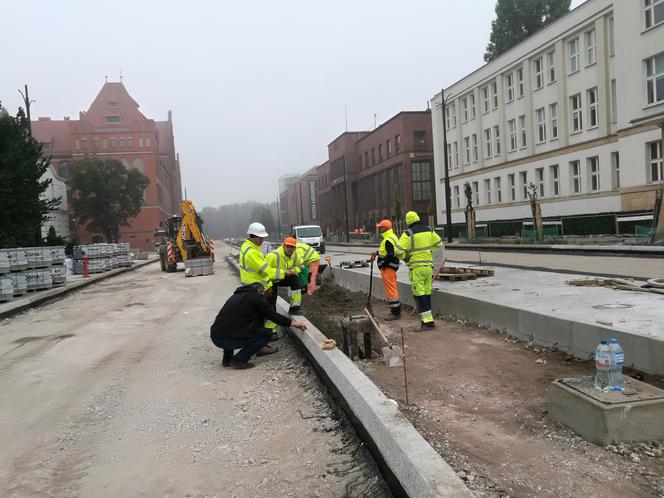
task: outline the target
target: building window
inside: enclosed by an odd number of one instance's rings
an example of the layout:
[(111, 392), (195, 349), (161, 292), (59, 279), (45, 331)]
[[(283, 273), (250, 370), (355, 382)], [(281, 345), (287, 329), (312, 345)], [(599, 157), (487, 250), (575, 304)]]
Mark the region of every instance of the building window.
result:
[(119, 106), (119, 102), (115, 101), (109, 101), (108, 103), (108, 107), (113, 108), (117, 108)]
[(525, 148), (527, 145), (527, 136), (526, 123), (526, 119), (525, 115), (521, 115), (523, 116), (519, 116), (519, 124), (521, 139), (521, 148)]
[(82, 138), (81, 141), (81, 146), (83, 150), (87, 150), (88, 148), (88, 142), (87, 138)]
[(122, 121), (121, 120), (120, 116), (106, 116), (105, 119), (105, 123), (108, 124), (118, 124)]
[(484, 130), (484, 136), (486, 152), (486, 158), (489, 159), (492, 157), (492, 139), (491, 128), (489, 128)]
[(663, 53), (646, 60), (646, 77), (647, 99), (647, 104), (653, 104), (659, 102), (664, 101), (664, 53)]
[(360, 169), (364, 169), (366, 166), (367, 165), (363, 165), (362, 158), (362, 154), (358, 155), (358, 164), (360, 168)]
[(118, 140), (119, 148), (124, 148), (124, 138), (122, 137), (121, 136)]
[(396, 152), (397, 154), (401, 152), (401, 140), (400, 135), (396, 135), (395, 138), (395, 142)]
[(477, 136), (476, 134), (472, 134), (472, 140), (473, 158), (473, 162), (477, 162), (478, 160), (478, 145)]
[(527, 200), (528, 198), (528, 188), (527, 171), (521, 171), (519, 174), (520, 183), (520, 187), (522, 194), (522, 200)]
[(464, 97), (462, 100), (463, 116), (463, 121), (464, 123), (468, 122), (469, 118), (468, 97)]
[(75, 140), (75, 148), (78, 150), (80, 150), (81, 146), (80, 141), (77, 137)]
[(590, 190), (594, 192), (600, 190), (600, 179), (599, 162), (599, 158), (596, 156), (587, 159), (588, 166), (589, 178)]
[(557, 164), (549, 166), (551, 182), (551, 192), (554, 197), (559, 196), (560, 194), (559, 166)]
[(454, 197), (454, 203), (456, 208), (460, 208), (460, 190), (458, 185), (453, 187)]
[[(414, 136), (415, 150), (422, 150), (426, 148), (426, 130), (414, 130)], [(382, 157), (382, 143), (379, 147), (379, 156)]]
[(551, 139), (554, 140), (558, 138), (558, 133), (557, 110), (557, 102), (549, 105), (551, 124)]
[(431, 171), (430, 162), (426, 161), (427, 162), (412, 162), (412, 169), (413, 197), (414, 201), (427, 201), (432, 199), (431, 178)]
[(150, 137), (145, 137), (145, 146), (149, 148), (150, 146)]
[(392, 141), (388, 139), (386, 142), (387, 158), (391, 157), (393, 152), (392, 149)]
[(572, 133), (580, 132), (583, 128), (582, 117), (582, 107), (581, 94), (579, 93), (570, 97), (571, 105), (571, 123)]
[(545, 194), (544, 177), (544, 168), (539, 168), (535, 169), (537, 185), (537, 190), (539, 197), (540, 198), (544, 198)]
[(102, 139), (102, 149), (106, 150), (108, 147), (108, 142), (106, 138)]
[(513, 119), (508, 121), (509, 136), (510, 144), (510, 152), (516, 151), (517, 147), (517, 142), (516, 121)]
[(475, 182), (472, 182), (472, 191), (474, 202), (476, 206), (480, 204), (479, 190), (479, 186), (477, 181), (473, 181)]
[(447, 166), (450, 167), (452, 166), (452, 144), (448, 144), (446, 154), (447, 152)]
[(482, 99), (483, 113), (488, 113), (490, 109), (489, 89), (488, 86), (484, 86), (481, 90), (482, 95)]
[(523, 74), (523, 70), (524, 69), (520, 68), (516, 70), (516, 74), (518, 91), (518, 96), (519, 98), (524, 96), (524, 85)]
[(608, 21), (609, 39), (609, 55), (614, 57), (615, 53), (615, 33), (614, 18), (615, 17), (611, 16)]
[(465, 164), (470, 164), (470, 137), (464, 137), (464, 141), (465, 159)]
[(457, 124), (456, 108), (456, 104), (452, 102), (449, 107), (450, 108), (451, 120), (451, 127), (452, 129), (456, 128)]
[(616, 80), (612, 78), (611, 83), (611, 119), (612, 123), (617, 123), (617, 95)]
[(596, 33), (595, 28), (585, 33), (586, 55), (586, 66), (593, 65), (596, 61)]
[(139, 148), (145, 147), (144, 146), (144, 139), (143, 137), (139, 137)]
[(612, 152), (611, 155), (612, 179), (612, 189), (617, 191), (620, 187), (620, 163), (619, 152)]
[(568, 42), (569, 64), (569, 73), (572, 74), (579, 70), (579, 38), (574, 38)]
[(535, 75), (536, 85), (536, 89), (542, 88), (544, 84), (544, 78), (543, 59), (541, 56), (534, 61)]
[(500, 143), (500, 129), (498, 125), (493, 126), (494, 134), (494, 138), (495, 142), (494, 147), (496, 156), (500, 155), (501, 150)]
[(501, 204), (502, 200), (501, 179), (501, 177), (495, 177), (494, 180), (494, 185), (496, 196), (496, 202)]
[(572, 193), (577, 194), (581, 192), (581, 179), (580, 164), (579, 160), (570, 162), (570, 169), (571, 189)]
[(597, 127), (599, 122), (598, 117), (598, 108), (597, 91), (597, 87), (587, 90), (588, 111), (589, 129), (592, 128)]
[(492, 100), (493, 98), (492, 106), (493, 104), (493, 109), (497, 109), (499, 104), (498, 97), (498, 91), (497, 82), (495, 81), (491, 83), (492, 93)]
[(372, 166), (376, 164), (376, 159), (375, 148), (372, 148), (371, 151), (371, 164)]
[(93, 149), (95, 150), (99, 150), (99, 142), (98, 138), (94, 137), (92, 140), (93, 145)]
[(491, 181), (490, 179), (485, 179), (484, 181), (485, 197), (486, 204), (491, 204), (492, 202)]
[[(383, 159), (383, 144), (379, 144), (378, 149), (378, 160), (380, 163)], [(418, 148), (417, 145), (417, 140), (416, 143), (416, 148)]]
[(115, 138), (111, 138), (110, 142), (111, 146), (111, 149), (115, 149), (116, 147), (116, 142)]
[(445, 122), (446, 130), (449, 131), (450, 131), (451, 127), (450, 112), (450, 108), (448, 105), (445, 109)]
[(509, 103), (513, 101), (514, 100), (513, 73), (510, 73), (505, 76), (506, 94), (507, 103)]
[(471, 115), (471, 119), (475, 119), (476, 115), (475, 97), (474, 93), (469, 95), (470, 109)]
[(645, 27), (649, 28), (658, 24), (664, 22), (664, 0), (645, 0)]
[(510, 194), (510, 200), (515, 202), (516, 198), (516, 191), (515, 178), (515, 174), (510, 174), (507, 176), (508, 180), (508, 187)]
[(647, 143), (646, 145), (648, 152), (648, 166), (649, 164), (648, 178), (650, 183), (660, 182), (664, 181), (664, 163), (662, 159), (662, 141)]
[(459, 162), (458, 145), (457, 141), (454, 141), (453, 143), (454, 157), (454, 166), (457, 167), (459, 166)]
[(548, 68), (549, 78), (549, 83), (552, 83), (556, 81), (556, 68), (555, 51), (550, 51), (547, 55)]
[(129, 148), (133, 148), (133, 138), (131, 137), (127, 137), (127, 147)]
[(538, 143), (542, 143), (546, 141), (546, 122), (545, 109), (541, 108), (536, 110), (537, 126), (538, 133), (537, 140)]

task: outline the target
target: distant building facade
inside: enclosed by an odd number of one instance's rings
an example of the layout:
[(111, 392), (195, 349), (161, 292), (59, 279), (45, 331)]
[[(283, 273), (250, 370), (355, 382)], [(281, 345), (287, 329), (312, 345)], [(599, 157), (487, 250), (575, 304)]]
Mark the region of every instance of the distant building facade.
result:
[[(137, 217), (130, 220), (130, 227), (121, 227), (120, 240), (140, 249), (149, 250), (154, 248), (153, 231), (163, 219), (179, 212), (179, 203), (182, 197), (179, 157), (175, 151), (172, 117), (169, 110), (167, 121), (155, 121), (144, 116), (121, 82), (106, 82), (88, 110), (80, 113), (79, 120), (40, 118), (32, 123), (33, 134), (43, 145), (43, 154), (51, 156), (51, 162), (57, 175), (66, 181), (73, 162), (88, 157), (96, 157), (100, 159), (117, 159), (127, 167), (137, 169), (147, 176), (150, 182), (145, 192), (144, 205)], [(102, 235), (90, 233), (77, 223), (72, 213), (70, 220), (69, 232), (79, 235), (84, 243), (99, 241)]]
[[(529, 183), (535, 185), (546, 224), (557, 225), (567, 233), (633, 232), (635, 223), (650, 224), (655, 202), (655, 190), (662, 187), (664, 172), (662, 164), (662, 138), (664, 122), (664, 2), (635, 0), (589, 0), (507, 52), (445, 89), (446, 115), (442, 113), (441, 93), (432, 99), (438, 221), (443, 224), (449, 208), (454, 224), (464, 223), (465, 185), (469, 183), (478, 222), (493, 227), (493, 235), (512, 235), (531, 218), (527, 192)], [(450, 166), (451, 206), (445, 204), (444, 165), (445, 154)], [(447, 133), (447, 151), (443, 147), (443, 126)]]
[(318, 172), (321, 166), (315, 166), (298, 177), (280, 196), (280, 205), (282, 212), (281, 218), (282, 226), (282, 234), (287, 234), (291, 233), (291, 227), (299, 225), (321, 225), (318, 191), (319, 174)]
[(58, 199), (60, 202), (56, 209), (50, 212), (47, 219), (42, 226), (42, 238), (45, 238), (51, 226), (58, 236), (69, 237), (69, 216), (67, 198), (67, 189), (65, 180), (58, 175), (53, 165), (49, 165), (48, 169), (41, 178), (43, 180), (52, 180), (47, 189), (42, 194), (42, 198), (48, 200), (53, 200)]

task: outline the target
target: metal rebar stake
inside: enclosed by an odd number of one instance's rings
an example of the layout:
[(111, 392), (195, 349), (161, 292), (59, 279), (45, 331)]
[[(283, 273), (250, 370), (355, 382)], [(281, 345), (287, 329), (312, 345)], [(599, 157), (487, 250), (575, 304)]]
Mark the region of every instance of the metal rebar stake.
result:
[(404, 373), (405, 399), (406, 405), (409, 405), (408, 386), (407, 376), (406, 359), (405, 351), (404, 336), (404, 331), (402, 326), (401, 331), (402, 354), (403, 371)]

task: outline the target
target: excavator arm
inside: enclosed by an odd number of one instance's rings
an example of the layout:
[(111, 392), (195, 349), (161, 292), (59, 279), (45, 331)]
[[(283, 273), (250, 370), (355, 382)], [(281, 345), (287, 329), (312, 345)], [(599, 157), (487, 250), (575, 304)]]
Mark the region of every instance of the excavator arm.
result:
[(198, 216), (192, 203), (190, 200), (181, 200), (182, 221), (178, 233), (176, 242), (181, 252), (183, 260), (193, 258), (210, 256), (210, 249), (208, 241), (201, 228), (202, 222)]

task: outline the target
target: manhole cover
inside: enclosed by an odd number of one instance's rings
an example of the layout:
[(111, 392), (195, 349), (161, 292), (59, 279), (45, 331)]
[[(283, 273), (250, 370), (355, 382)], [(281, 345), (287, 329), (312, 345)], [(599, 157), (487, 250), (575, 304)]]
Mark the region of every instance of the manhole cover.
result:
[(609, 310), (616, 309), (624, 309), (633, 307), (634, 305), (630, 304), (614, 303), (612, 304), (605, 304), (597, 305), (593, 306), (593, 308), (598, 309), (605, 309)]

